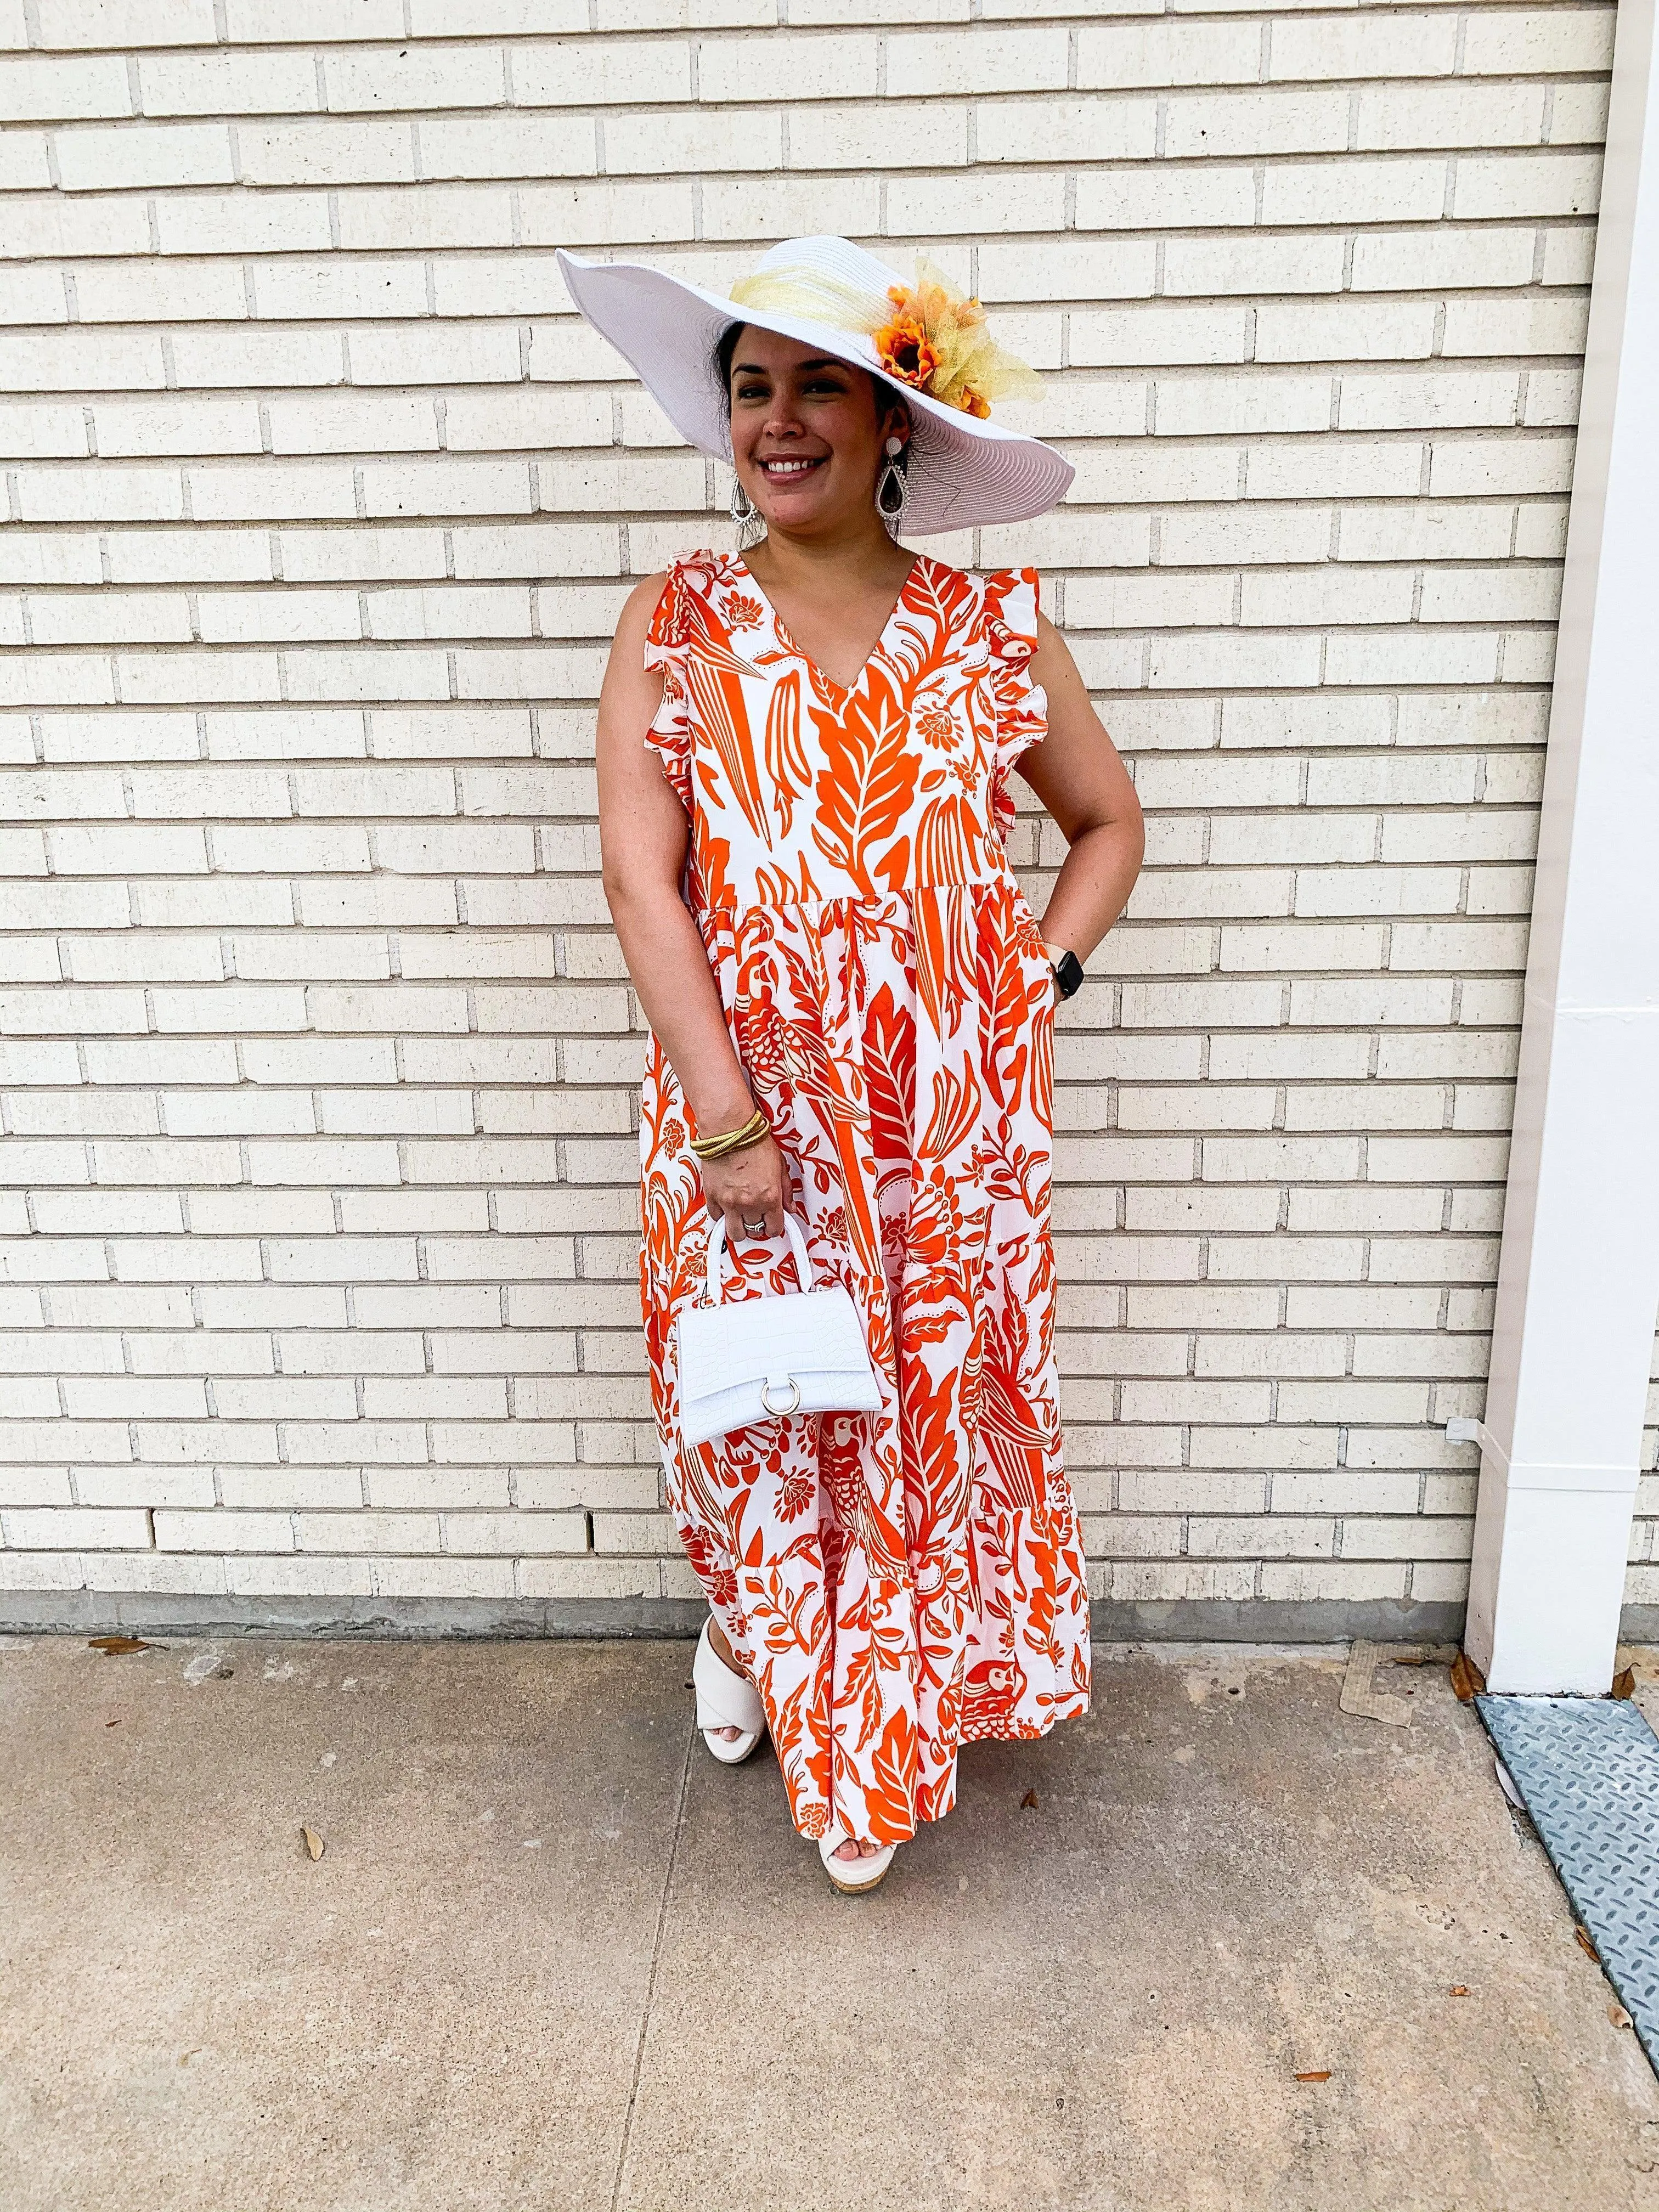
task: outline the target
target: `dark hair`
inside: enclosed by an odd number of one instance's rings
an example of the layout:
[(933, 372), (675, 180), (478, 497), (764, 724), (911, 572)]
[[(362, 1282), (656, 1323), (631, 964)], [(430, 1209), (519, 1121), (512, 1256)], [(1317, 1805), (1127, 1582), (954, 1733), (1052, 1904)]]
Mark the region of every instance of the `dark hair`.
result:
[[(731, 374), (738, 339), (746, 325), (734, 320), (724, 328), (714, 351), (714, 364), (729, 416)], [(864, 370), (874, 391), (878, 417), (887, 406), (897, 406), (908, 424), (911, 420), (909, 410), (904, 399), (871, 372)], [(900, 465), (908, 462), (908, 448)]]

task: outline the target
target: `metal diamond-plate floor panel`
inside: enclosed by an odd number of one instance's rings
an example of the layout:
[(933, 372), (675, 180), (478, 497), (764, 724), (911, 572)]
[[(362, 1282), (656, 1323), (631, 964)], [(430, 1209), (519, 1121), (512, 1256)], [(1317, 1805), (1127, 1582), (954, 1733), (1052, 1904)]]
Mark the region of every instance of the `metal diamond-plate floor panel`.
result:
[(1583, 1925), (1587, 1929), (1651, 2062), (1659, 2071), (1659, 1740), (1632, 1702), (1482, 1695), (1476, 1700), (1482, 1719)]

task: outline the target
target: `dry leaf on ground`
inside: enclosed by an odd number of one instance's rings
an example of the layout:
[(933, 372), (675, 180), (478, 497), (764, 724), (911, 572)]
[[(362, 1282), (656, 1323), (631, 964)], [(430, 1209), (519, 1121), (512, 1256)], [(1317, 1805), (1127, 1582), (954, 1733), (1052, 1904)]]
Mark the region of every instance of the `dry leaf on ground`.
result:
[(1633, 1699), (1636, 1686), (1636, 1679), (1633, 1668), (1628, 1667), (1615, 1674), (1611, 1684), (1610, 1694), (1613, 1699), (1626, 1700)]
[(1299, 2082), (1319, 2083), (1327, 2081), (1332, 2078), (1331, 2069), (1297, 2072), (1293, 2078)]
[(155, 1647), (144, 1639), (131, 1636), (111, 1634), (88, 1639), (89, 1647), (98, 1650), (106, 1656), (124, 1656)]
[(1449, 1993), (1452, 1996), (1461, 1998), (1469, 1996), (1471, 1993), (1470, 1989), (1466, 1985), (1458, 1984), (1451, 1986)]
[(1586, 1928), (1583, 1924), (1574, 1923), (1574, 1936), (1580, 1948), (1590, 1960), (1600, 1965), (1601, 1961), (1599, 1953)]
[(324, 1841), (317, 1832), (308, 1826), (302, 1826), (301, 1832), (306, 1848), (312, 1861), (319, 1861), (324, 1854), (325, 1846)]
[(1630, 2029), (1633, 2024), (1632, 2015), (1622, 2005), (1616, 2002), (1610, 2002), (1607, 2008), (1607, 2016), (1611, 2024), (1620, 2029)]
[(1037, 1793), (1035, 1788), (1028, 1790), (1020, 1801), (1021, 1809), (1037, 1809), (1039, 1802)]
[(1466, 1653), (1460, 1651), (1453, 1663), (1449, 1679), (1455, 1693), (1460, 1702), (1468, 1702), (1486, 1690), (1485, 1675), (1468, 1658)]

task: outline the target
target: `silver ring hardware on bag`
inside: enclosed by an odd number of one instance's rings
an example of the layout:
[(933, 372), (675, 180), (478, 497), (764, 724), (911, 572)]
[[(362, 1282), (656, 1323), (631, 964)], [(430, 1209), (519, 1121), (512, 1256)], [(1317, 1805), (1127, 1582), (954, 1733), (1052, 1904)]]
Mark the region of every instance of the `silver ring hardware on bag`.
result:
[(761, 1402), (768, 1413), (776, 1418), (786, 1417), (794, 1413), (800, 1404), (801, 1394), (799, 1385), (793, 1376), (786, 1376), (781, 1380), (788, 1385), (792, 1395), (789, 1403), (775, 1407), (770, 1399), (775, 1379), (769, 1376), (762, 1387), (760, 1394)]

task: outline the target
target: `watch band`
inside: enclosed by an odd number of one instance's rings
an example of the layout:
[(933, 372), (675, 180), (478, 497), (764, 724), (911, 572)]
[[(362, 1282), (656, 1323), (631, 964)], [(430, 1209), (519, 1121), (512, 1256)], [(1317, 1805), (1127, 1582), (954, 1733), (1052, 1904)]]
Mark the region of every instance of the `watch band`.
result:
[(1063, 1000), (1069, 999), (1080, 987), (1085, 978), (1085, 971), (1075, 953), (1070, 949), (1049, 945), (1045, 939), (1045, 950), (1051, 954), (1051, 963), (1060, 996)]

